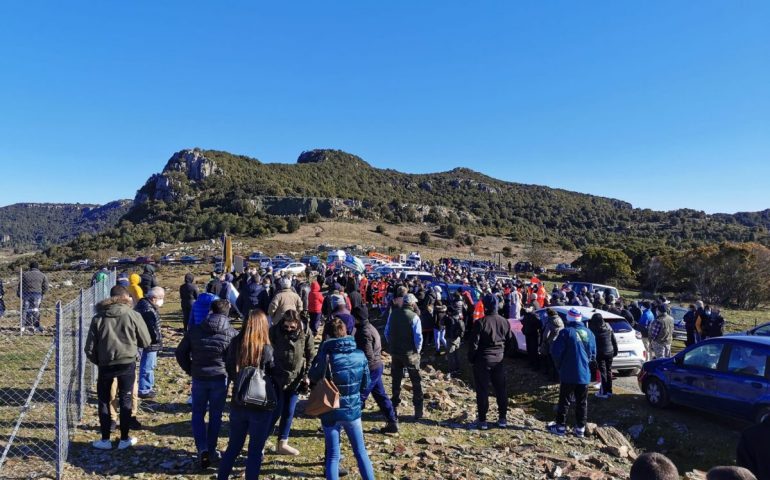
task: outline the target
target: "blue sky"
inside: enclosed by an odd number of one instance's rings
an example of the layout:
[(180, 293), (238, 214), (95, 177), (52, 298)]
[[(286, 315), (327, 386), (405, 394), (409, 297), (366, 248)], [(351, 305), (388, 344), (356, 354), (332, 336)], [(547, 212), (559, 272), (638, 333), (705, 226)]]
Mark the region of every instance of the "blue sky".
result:
[(0, 10), (0, 206), (22, 201), (97, 202), (129, 197), (179, 149), (196, 146), (249, 155), (267, 162), (292, 163), (303, 149), (338, 148), (357, 154), (375, 166), (410, 172), (444, 171), (462, 165), (505, 180), (545, 185), (623, 199), (641, 207), (657, 209), (693, 208), (713, 213), (770, 209), (770, 1), (690, 1), (670, 2), (396, 2), (2, 2)]

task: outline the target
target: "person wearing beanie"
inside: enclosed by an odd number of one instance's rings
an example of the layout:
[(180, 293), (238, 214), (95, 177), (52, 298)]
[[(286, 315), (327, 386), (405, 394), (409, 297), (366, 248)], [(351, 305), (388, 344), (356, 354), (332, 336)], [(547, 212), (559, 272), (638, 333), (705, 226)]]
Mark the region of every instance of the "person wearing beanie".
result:
[[(559, 371), (560, 381), (560, 388), (556, 421), (548, 426), (548, 430), (555, 435), (563, 436), (566, 432), (566, 422), (568, 410), (571, 403), (575, 403), (576, 413), (576, 424), (574, 431), (575, 437), (582, 438), (585, 434), (585, 426), (587, 421), (588, 393), (588, 386), (591, 381), (592, 370), (590, 365), (596, 361), (596, 343), (593, 333), (582, 324), (582, 315), (577, 308), (571, 308), (567, 314), (567, 323), (553, 342), (551, 353), (553, 361)], [(574, 402), (570, 401), (574, 395)]]
[(368, 316), (368, 310), (365, 305), (359, 305), (353, 309), (352, 314), (356, 321), (355, 341), (358, 349), (364, 352), (367, 360), (370, 376), (370, 381), (366, 388), (361, 392), (361, 402), (363, 407), (369, 395), (372, 395), (387, 423), (384, 427), (380, 429), (380, 433), (398, 433), (398, 422), (392, 403), (385, 390), (382, 378), (384, 367), (381, 357), (382, 348), (380, 335), (376, 328), (370, 323)]
[(332, 312), (325, 323), (322, 338), (322, 340), (326, 340), (329, 336), (329, 332), (331, 331), (331, 325), (336, 318), (342, 320), (345, 325), (347, 330), (347, 334), (353, 336), (355, 333), (355, 318), (351, 315), (344, 295), (330, 295)]
[(406, 288), (400, 287), (396, 291), (396, 295), (401, 295), (393, 299), (391, 311), (386, 324), (384, 334), (391, 348), (392, 403), (397, 412), (400, 403), (401, 383), (406, 369), (413, 387), (414, 420), (420, 420), (423, 416), (423, 395), (420, 371), (420, 354), (423, 344), (421, 321), (418, 314), (417, 299), (413, 294), (404, 294)]
[(632, 465), (630, 472), (629, 480), (677, 480), (680, 478), (678, 470), (671, 460), (659, 453), (653, 452), (649, 452), (639, 455)]
[(667, 358), (671, 357), (671, 346), (673, 338), (674, 326), (674, 320), (669, 314), (665, 304), (659, 304), (656, 309), (657, 311), (657, 316), (650, 325), (649, 332), (650, 345), (653, 355), (653, 359), (663, 358)]
[(489, 428), (486, 419), (489, 406), (489, 392), (488, 387), (491, 380), (494, 389), (498, 408), (498, 427), (507, 428), (507, 396), (503, 363), (505, 352), (511, 349), (513, 337), (509, 321), (498, 314), (498, 301), (496, 296), (492, 294), (486, 294), (482, 299), (485, 316), (474, 324), (468, 349), (468, 360), (473, 366), (473, 372), (477, 405), (477, 420), (475, 426), (483, 431)]
[(296, 293), (292, 287), (290, 278), (286, 277), (281, 277), (277, 282), (279, 289), (269, 304), (267, 314), (271, 321), (270, 325), (276, 324), (282, 319), (285, 312), (289, 310), (293, 310), (300, 313), (303, 309), (303, 304), (300, 296)]

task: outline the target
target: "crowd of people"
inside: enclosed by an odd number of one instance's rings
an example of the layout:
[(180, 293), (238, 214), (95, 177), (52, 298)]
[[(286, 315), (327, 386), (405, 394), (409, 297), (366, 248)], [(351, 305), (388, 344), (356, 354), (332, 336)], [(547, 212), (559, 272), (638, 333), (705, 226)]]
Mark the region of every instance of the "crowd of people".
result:
[[(507, 428), (506, 367), (515, 347), (510, 319), (522, 319), (529, 364), (560, 384), (556, 416), (546, 429), (559, 437), (567, 434), (567, 411), (574, 406), (577, 420), (571, 434), (583, 438), (587, 421), (589, 385), (600, 377), (599, 399), (612, 396), (612, 360), (618, 350), (617, 340), (600, 313), (604, 310), (624, 317), (641, 332), (653, 357), (669, 356), (673, 326), (666, 299), (627, 304), (606, 292), (571, 291), (566, 284), (547, 292), (544, 282), (502, 278), (443, 260), (434, 265), (427, 261), (423, 268), (434, 276), (434, 284), (392, 275), (376, 279), (339, 268), (303, 278), (277, 275), (252, 268), (239, 275), (216, 272), (200, 292), (191, 273), (186, 275), (179, 289), (185, 335), (174, 351), (178, 365), (191, 377), (192, 430), (201, 469), (218, 463), (218, 478), (228, 478), (248, 436), (246, 478), (258, 478), (266, 442), (272, 433), (276, 435), (275, 455), (298, 455), (302, 452), (290, 444), (292, 424), (299, 398), (330, 382), (337, 386), (338, 404), (319, 415), (325, 443), (325, 475), (333, 480), (346, 473), (339, 464), (341, 432), (345, 431), (362, 478), (375, 478), (365, 445), (360, 412), (371, 394), (384, 420), (381, 434), (399, 432), (399, 421), (418, 421), (426, 415), (420, 365), (434, 353), (446, 356), (448, 377), (461, 374), (463, 343), (475, 387), (477, 410), (472, 428), (488, 429), (490, 384), (497, 404), (497, 428)], [(96, 449), (111, 449), (110, 433), (119, 427), (118, 449), (129, 448), (138, 442), (129, 432), (139, 427), (136, 398), (155, 398), (154, 370), (163, 342), (160, 313), (166, 292), (158, 285), (153, 267), (148, 265), (141, 274), (120, 275), (108, 298), (99, 305), (85, 345), (87, 357), (99, 367), (98, 395), (101, 438), (92, 444)], [(693, 305), (693, 342), (712, 335), (707, 306)], [(755, 472), (769, 467), (746, 440), (740, 462)], [(230, 391), (229, 440), (221, 455), (217, 443)], [(550, 306), (590, 306), (598, 310), (585, 323), (579, 308), (569, 308), (565, 322)], [(402, 414), (402, 384), (406, 376), (411, 384), (413, 415)], [(262, 380), (258, 406), (241, 398), (255, 377)], [(384, 386), (383, 344), (390, 350), (391, 396)], [(370, 311), (379, 314), (384, 326), (383, 336), (369, 320)], [(770, 439), (767, 424), (751, 440), (761, 435), (765, 446)], [(452, 292), (443, 292), (441, 284), (462, 284)], [(547, 307), (546, 322), (533, 313)], [(716, 479), (745, 477), (712, 476)], [(232, 324), (241, 323), (240, 332)]]

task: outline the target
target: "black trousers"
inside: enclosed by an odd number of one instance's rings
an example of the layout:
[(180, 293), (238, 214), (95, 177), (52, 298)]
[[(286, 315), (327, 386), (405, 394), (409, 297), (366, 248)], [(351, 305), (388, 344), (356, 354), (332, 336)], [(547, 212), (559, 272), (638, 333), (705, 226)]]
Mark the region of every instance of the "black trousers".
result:
[(695, 333), (694, 329), (687, 329), (686, 332), (686, 337), (685, 346), (689, 346), (694, 344), (696, 343), (695, 338)]
[(499, 419), (506, 419), (507, 413), (507, 400), (504, 370), (502, 361), (494, 363), (490, 363), (482, 359), (476, 361), (473, 365), (474, 382), (475, 384), (478, 418), (479, 421), (486, 421), (487, 414), (489, 409), (489, 384), (491, 383), (495, 393), (498, 409)]
[(539, 347), (539, 335), (525, 335), (526, 347), (529, 364), (531, 368), (537, 370), (540, 368)]
[(600, 373), (601, 379), (601, 393), (606, 394), (612, 394), (612, 366), (613, 358), (612, 357), (608, 358), (597, 358), (597, 362)]
[(99, 367), (99, 371), (97, 383), (98, 411), (102, 439), (108, 440), (110, 436), (111, 417), (110, 412), (110, 392), (113, 379), (117, 379), (117, 388), (119, 404), (120, 436), (121, 440), (128, 440), (130, 420), (133, 414), (132, 409), (132, 393), (136, 369), (135, 362), (127, 365), (122, 365)]
[(576, 426), (581, 427), (585, 427), (587, 420), (587, 405), (588, 385), (584, 384), (565, 384), (560, 384), (559, 401), (557, 411), (556, 423), (560, 425), (566, 425), (567, 414), (571, 404), (574, 400), (576, 413)]
[(391, 357), (392, 362), (391, 366), (392, 386), (392, 404), (397, 408), (400, 404), (401, 384), (404, 376), (403, 371), (405, 367), (412, 384), (413, 396), (413, 403), (416, 410), (422, 410), (423, 406), (423, 393), (421, 384), (420, 365), (420, 355), (416, 353), (406, 355), (394, 354)]

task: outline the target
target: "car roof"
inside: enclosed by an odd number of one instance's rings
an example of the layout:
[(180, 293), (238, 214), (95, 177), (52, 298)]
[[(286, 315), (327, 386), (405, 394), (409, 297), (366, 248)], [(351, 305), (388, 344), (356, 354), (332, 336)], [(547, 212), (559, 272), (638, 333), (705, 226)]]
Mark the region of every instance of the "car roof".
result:
[(567, 314), (569, 310), (574, 308), (580, 312), (584, 319), (588, 320), (594, 313), (600, 313), (604, 320), (625, 320), (623, 317), (612, 313), (591, 307), (577, 306), (554, 306), (538, 309), (537, 312), (545, 311), (549, 308), (559, 313)]
[(750, 335), (730, 335), (726, 336), (708, 339), (707, 342), (712, 342), (712, 343), (726, 340), (732, 342), (736, 342), (748, 344), (758, 344), (763, 346), (770, 347), (770, 337), (765, 337)]

